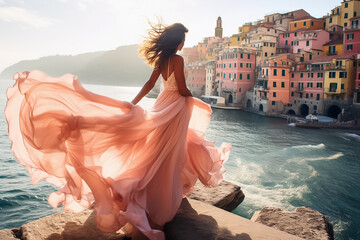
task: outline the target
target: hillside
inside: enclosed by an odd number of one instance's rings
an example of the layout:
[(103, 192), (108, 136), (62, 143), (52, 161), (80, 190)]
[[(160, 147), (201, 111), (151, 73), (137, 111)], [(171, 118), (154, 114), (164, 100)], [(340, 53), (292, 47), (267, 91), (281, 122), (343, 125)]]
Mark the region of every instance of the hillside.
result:
[(150, 67), (144, 63), (144, 59), (139, 58), (137, 45), (120, 46), (115, 50), (87, 53), (71, 56), (73, 55), (63, 55), (49, 56), (34, 60), (25, 60), (8, 67), (0, 74), (0, 78), (7, 79), (11, 79), (14, 73), (37, 69), (43, 71), (52, 76), (60, 76), (67, 73), (71, 73), (78, 76), (81, 82), (85, 83), (113, 85), (132, 86), (140, 86), (146, 81), (147, 81), (151, 73)]

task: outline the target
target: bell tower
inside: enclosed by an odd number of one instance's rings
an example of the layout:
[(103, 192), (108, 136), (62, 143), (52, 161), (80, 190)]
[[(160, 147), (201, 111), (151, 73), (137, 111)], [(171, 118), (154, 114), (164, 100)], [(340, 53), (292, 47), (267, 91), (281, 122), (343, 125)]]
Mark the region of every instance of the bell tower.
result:
[(223, 33), (222, 22), (220, 15), (217, 20), (217, 22), (215, 30), (215, 36), (222, 38), (222, 31)]

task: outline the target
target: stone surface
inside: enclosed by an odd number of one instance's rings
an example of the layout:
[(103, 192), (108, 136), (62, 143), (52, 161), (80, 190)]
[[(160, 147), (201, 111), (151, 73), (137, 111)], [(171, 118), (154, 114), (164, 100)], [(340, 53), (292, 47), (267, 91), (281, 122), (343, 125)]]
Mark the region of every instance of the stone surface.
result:
[(95, 217), (96, 213), (92, 210), (86, 210), (80, 213), (64, 212), (56, 213), (46, 217), (28, 223), (22, 226), (20, 230), (22, 233), (22, 239), (27, 240), (76, 240), (96, 240), (100, 239), (113, 240), (123, 239), (125, 236), (122, 232), (110, 233), (105, 233), (97, 229), (95, 221)]
[(331, 223), (327, 221), (324, 215), (310, 208), (306, 207), (301, 207), (297, 208), (292, 212), (285, 211), (279, 208), (271, 207), (264, 207), (261, 211), (255, 212), (251, 220), (271, 227), (300, 237), (304, 239), (319, 240), (334, 239), (334, 235), (332, 225)]
[(18, 239), (14, 234), (14, 232), (10, 229), (2, 229), (4, 230), (0, 230), (0, 240), (13, 240)]
[(227, 211), (232, 211), (244, 200), (245, 196), (240, 187), (236, 185), (226, 181), (221, 182), (217, 187), (212, 188), (208, 188), (203, 185), (199, 180), (194, 187), (194, 191), (188, 195), (189, 198), (201, 201), (212, 205), (218, 207)]
[(300, 240), (301, 238), (266, 226), (249, 220), (221, 209), (196, 200), (185, 198), (182, 203), (175, 217), (170, 223), (166, 224), (164, 229), (167, 239), (172, 240), (193, 240), (257, 240)]

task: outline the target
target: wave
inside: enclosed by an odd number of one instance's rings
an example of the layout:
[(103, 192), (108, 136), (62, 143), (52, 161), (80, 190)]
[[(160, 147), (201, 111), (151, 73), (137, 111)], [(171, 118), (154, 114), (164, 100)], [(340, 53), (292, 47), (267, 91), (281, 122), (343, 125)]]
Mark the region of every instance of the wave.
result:
[(343, 139), (351, 141), (360, 142), (360, 135), (352, 133), (344, 133), (342, 136)]
[(325, 149), (325, 144), (321, 143), (317, 145), (304, 145), (294, 146), (290, 148), (301, 149)]

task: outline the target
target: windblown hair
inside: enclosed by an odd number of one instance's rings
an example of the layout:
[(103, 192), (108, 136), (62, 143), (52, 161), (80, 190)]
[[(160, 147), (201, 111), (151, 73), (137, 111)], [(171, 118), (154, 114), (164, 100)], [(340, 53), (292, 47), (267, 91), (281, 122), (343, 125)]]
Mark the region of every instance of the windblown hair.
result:
[(148, 31), (148, 37), (146, 37), (140, 50), (140, 54), (146, 59), (148, 64), (156, 69), (160, 68), (163, 64), (169, 57), (177, 52), (178, 47), (185, 38), (185, 34), (189, 31), (184, 25), (180, 23), (176, 23), (168, 26), (163, 25), (161, 22), (155, 25), (149, 22), (151, 28)]

